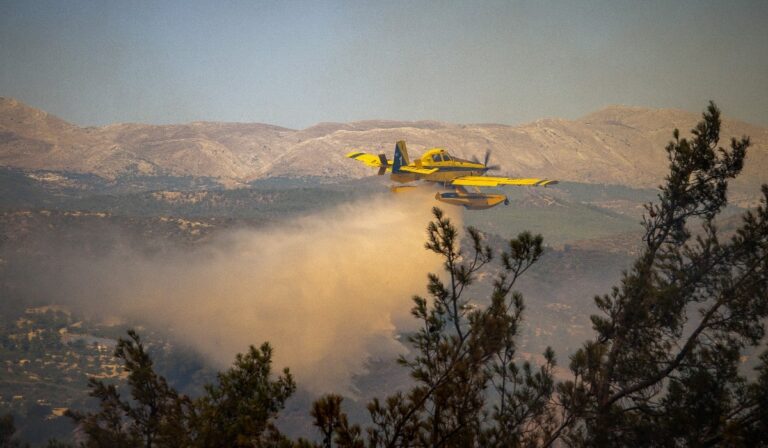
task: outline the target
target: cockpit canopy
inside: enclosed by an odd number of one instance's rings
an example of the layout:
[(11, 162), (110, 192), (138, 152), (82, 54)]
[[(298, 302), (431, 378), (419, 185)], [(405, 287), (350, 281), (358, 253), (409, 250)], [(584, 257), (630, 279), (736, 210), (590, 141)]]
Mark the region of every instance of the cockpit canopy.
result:
[(422, 163), (426, 165), (430, 165), (435, 163), (448, 162), (474, 163), (451, 155), (443, 148), (432, 148), (424, 153), (421, 158)]
[(447, 162), (451, 161), (458, 160), (447, 153), (444, 149), (440, 148), (433, 148), (424, 153), (421, 158), (424, 163), (430, 163)]

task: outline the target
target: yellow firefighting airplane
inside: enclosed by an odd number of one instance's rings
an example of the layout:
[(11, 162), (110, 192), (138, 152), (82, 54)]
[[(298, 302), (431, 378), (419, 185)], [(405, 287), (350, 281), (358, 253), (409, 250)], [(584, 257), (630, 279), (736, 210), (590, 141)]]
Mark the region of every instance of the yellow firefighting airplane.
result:
[[(454, 187), (452, 192), (438, 192), (435, 197), (438, 201), (463, 206), (468, 209), (487, 209), (502, 203), (509, 204), (506, 195), (480, 193), (477, 188), (470, 192), (465, 187), (497, 187), (503, 185), (528, 186), (546, 186), (559, 183), (552, 180), (533, 178), (513, 178), (485, 176), (488, 170), (498, 169), (498, 166), (488, 166), (488, 160), (491, 153), (487, 152), (482, 163), (474, 157), (472, 161), (457, 158), (440, 148), (431, 148), (411, 164), (404, 140), (396, 143), (393, 161), (388, 160), (384, 154), (375, 155), (356, 151), (348, 153), (346, 157), (357, 160), (371, 167), (378, 168), (378, 174), (383, 175), (387, 172), (391, 172), (390, 179), (401, 184), (421, 180), (441, 184), (445, 187)], [(395, 186), (392, 191), (399, 191)]]

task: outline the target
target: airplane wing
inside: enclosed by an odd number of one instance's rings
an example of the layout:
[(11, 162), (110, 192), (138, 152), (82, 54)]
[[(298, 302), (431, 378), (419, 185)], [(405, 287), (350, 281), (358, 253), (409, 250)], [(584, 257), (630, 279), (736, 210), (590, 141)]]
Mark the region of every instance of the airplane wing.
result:
[(453, 179), (450, 184), (458, 186), (496, 187), (502, 185), (529, 186), (545, 186), (557, 184), (557, 181), (535, 178), (509, 178), (501, 177), (479, 176), (464, 176)]

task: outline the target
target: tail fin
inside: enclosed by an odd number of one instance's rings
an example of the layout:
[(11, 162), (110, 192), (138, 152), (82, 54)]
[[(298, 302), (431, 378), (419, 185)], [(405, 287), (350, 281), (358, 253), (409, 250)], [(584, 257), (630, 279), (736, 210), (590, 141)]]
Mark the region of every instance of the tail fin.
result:
[(394, 173), (400, 172), (400, 167), (409, 165), (410, 163), (405, 141), (401, 140), (396, 143), (392, 171)]

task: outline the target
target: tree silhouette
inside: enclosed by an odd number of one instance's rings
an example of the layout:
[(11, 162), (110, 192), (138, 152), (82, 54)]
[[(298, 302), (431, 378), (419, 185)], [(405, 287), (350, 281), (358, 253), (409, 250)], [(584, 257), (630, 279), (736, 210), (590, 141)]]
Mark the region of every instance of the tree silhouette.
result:
[(265, 342), (259, 349), (251, 346), (247, 354), (237, 354), (233, 367), (217, 376), (217, 383), (205, 386), (206, 394), (194, 402), (195, 414), (192, 425), (196, 432), (197, 444), (203, 446), (224, 446), (241, 447), (264, 446), (279, 446), (290, 444), (272, 423), (288, 398), (294, 393), (296, 386), (292, 376), (286, 367), (282, 375), (273, 380), (271, 370), (272, 347)]
[(246, 354), (238, 354), (232, 368), (218, 374), (216, 383), (206, 385), (205, 394), (194, 400), (180, 394), (169, 385), (165, 379), (154, 371), (152, 360), (136, 332), (129, 329), (128, 339), (120, 338), (114, 355), (123, 362), (131, 399), (123, 399), (115, 385), (93, 378), (89, 380), (90, 394), (99, 400), (99, 411), (89, 413), (68, 411), (67, 415), (74, 419), (86, 437), (85, 447), (148, 447), (290, 446), (290, 442), (274, 426), (273, 421), (297, 386), (287, 368), (282, 375), (272, 380), (271, 367), (272, 348), (266, 343), (259, 348), (251, 346)]
[(320, 398), (313, 403), (311, 414), (314, 420), (314, 425), (318, 428), (321, 433), (323, 438), (322, 447), (327, 448), (331, 448), (334, 441), (338, 447), (352, 448), (364, 448), (364, 443), (361, 434), (361, 428), (357, 425), (350, 425), (347, 416), (342, 410), (341, 405), (343, 399), (340, 395), (330, 394)]
[(185, 426), (185, 408), (191, 403), (170, 387), (165, 379), (154, 371), (153, 363), (138, 334), (133, 330), (129, 330), (127, 339), (120, 338), (115, 351), (115, 357), (123, 361), (131, 398), (127, 400), (122, 398), (116, 386), (91, 377), (88, 384), (91, 389), (91, 395), (99, 400), (99, 412), (85, 414), (70, 410), (66, 413), (76, 422), (87, 436), (86, 446), (145, 447), (150, 448), (154, 446), (181, 446), (185, 443), (188, 430)]
[(731, 140), (730, 151), (719, 147), (720, 112), (712, 102), (694, 130), (692, 141), (680, 137), (677, 129), (667, 149), (671, 169), (661, 190), (658, 203), (647, 205), (643, 251), (612, 293), (594, 298), (601, 315), (591, 317), (597, 338), (587, 342), (570, 360), (574, 380), (560, 385), (560, 394), (565, 397), (567, 415), (578, 420), (569, 430), (567, 440), (574, 445), (600, 445), (679, 444), (688, 445), (737, 444), (764, 441), (766, 422), (764, 409), (766, 357), (762, 357), (760, 380), (750, 384), (739, 370), (739, 357), (745, 347), (758, 345), (765, 334), (763, 319), (768, 315), (768, 188), (764, 184), (762, 204), (757, 210), (746, 213), (734, 235), (724, 241), (717, 228), (716, 219), (726, 205), (728, 181), (740, 173), (750, 139)]
[[(525, 232), (509, 242), (508, 249), (501, 254), (501, 271), (495, 280), (489, 305), (483, 307), (465, 298), (465, 292), (476, 280), (478, 272), (493, 260), (493, 252), (476, 229), (468, 228), (469, 250), (461, 249), (459, 232), (439, 208), (433, 208), (434, 221), (429, 224), (426, 248), (444, 259), (444, 279), (434, 273), (429, 275), (428, 290), (430, 299), (414, 296), (412, 314), (420, 323), (420, 328), (407, 338), (413, 349), (412, 356), (400, 358), (399, 362), (408, 369), (416, 385), (406, 392), (399, 392), (382, 400), (374, 399), (369, 405), (373, 425), (368, 429), (370, 446), (509, 446), (548, 439), (551, 425), (545, 415), (550, 412), (554, 381), (552, 377), (553, 353), (547, 349), (548, 365), (536, 372), (527, 363), (520, 370), (514, 363), (515, 340), (524, 308), (521, 294), (512, 292), (515, 282), (543, 255), (542, 238)], [(489, 386), (495, 390), (495, 394), (486, 393)]]

